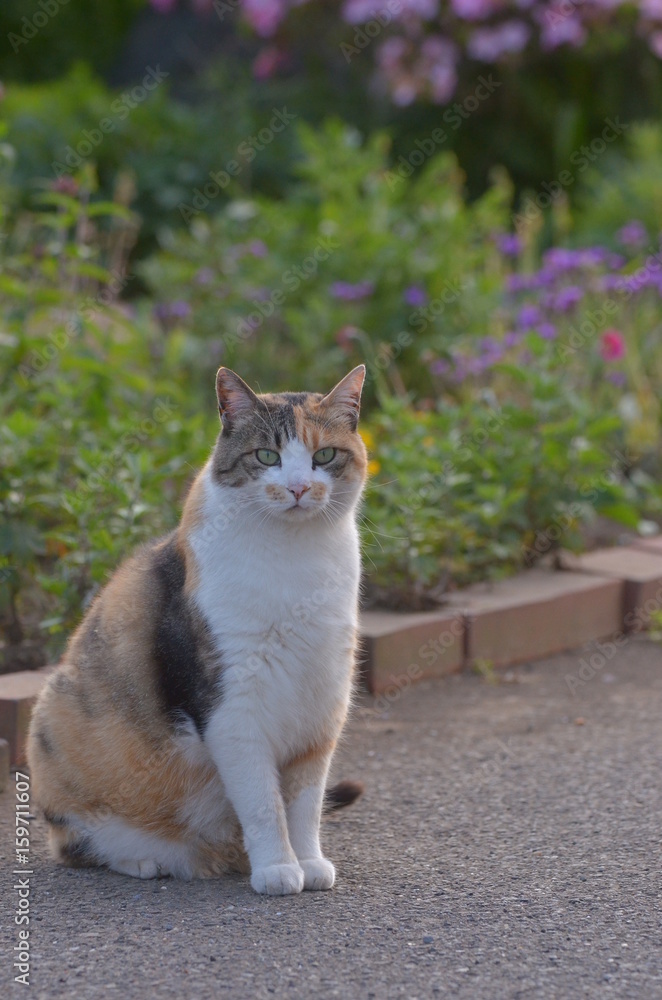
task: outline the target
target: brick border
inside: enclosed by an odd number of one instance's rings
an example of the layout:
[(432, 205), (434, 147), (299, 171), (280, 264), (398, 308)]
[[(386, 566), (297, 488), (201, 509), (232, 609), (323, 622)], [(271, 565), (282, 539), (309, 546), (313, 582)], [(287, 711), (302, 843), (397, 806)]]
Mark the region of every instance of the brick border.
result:
[[(420, 679), (444, 677), (476, 666), (503, 667), (537, 659), (616, 635), (640, 631), (650, 624), (651, 614), (662, 609), (662, 537), (573, 556), (563, 552), (561, 571), (530, 570), (515, 577), (489, 584), (477, 585), (451, 595), (448, 604), (439, 610), (412, 614), (370, 610), (361, 614), (360, 682), (370, 693), (390, 699)], [(8, 740), (11, 764), (22, 763), (28, 724), (34, 701), (51, 667), (39, 671), (0, 675), (0, 739)]]
[[(480, 584), (452, 594), (443, 610), (413, 616), (394, 612), (363, 613), (361, 633), (367, 653), (361, 679), (364, 687), (373, 694), (389, 694), (425, 677), (446, 675), (479, 666), (502, 668), (537, 659), (579, 647), (586, 643), (648, 628), (653, 611), (662, 611), (662, 537), (639, 540), (631, 545), (598, 550), (579, 556), (563, 553), (561, 571), (532, 570), (492, 584)], [(427, 670), (426, 654), (442, 619), (460, 615), (463, 653), (458, 663), (456, 652), (438, 661), (436, 669)], [(416, 617), (416, 628), (412, 628), (412, 617)]]

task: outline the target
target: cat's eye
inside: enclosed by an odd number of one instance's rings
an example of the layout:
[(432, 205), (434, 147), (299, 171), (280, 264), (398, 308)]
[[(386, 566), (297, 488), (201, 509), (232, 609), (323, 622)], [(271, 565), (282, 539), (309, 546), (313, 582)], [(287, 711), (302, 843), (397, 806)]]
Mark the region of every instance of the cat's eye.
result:
[(275, 451), (268, 449), (258, 449), (255, 454), (258, 460), (263, 464), (267, 466), (274, 466), (280, 464), (280, 455)]
[(318, 450), (313, 456), (313, 462), (317, 465), (325, 465), (332, 461), (336, 454), (336, 448), (328, 447)]

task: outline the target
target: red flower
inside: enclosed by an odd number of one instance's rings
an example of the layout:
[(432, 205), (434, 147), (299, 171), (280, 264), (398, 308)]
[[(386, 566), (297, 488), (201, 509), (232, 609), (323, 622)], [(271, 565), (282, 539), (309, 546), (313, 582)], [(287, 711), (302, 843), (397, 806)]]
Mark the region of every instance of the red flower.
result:
[(608, 362), (619, 361), (625, 354), (626, 348), (625, 341), (621, 333), (615, 329), (609, 329), (601, 336), (600, 352), (603, 359)]

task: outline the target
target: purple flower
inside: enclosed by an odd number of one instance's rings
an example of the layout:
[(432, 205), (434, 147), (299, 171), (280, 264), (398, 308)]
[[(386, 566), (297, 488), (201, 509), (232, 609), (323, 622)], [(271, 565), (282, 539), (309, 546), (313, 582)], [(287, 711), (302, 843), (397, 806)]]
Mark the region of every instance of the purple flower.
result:
[(249, 243), (247, 248), (249, 253), (258, 258), (264, 257), (268, 255), (268, 249), (265, 243), (261, 239), (256, 239)]
[(617, 233), (617, 238), (622, 245), (633, 248), (639, 248), (644, 246), (647, 240), (647, 231), (645, 226), (638, 220), (632, 220), (620, 229)]
[(579, 263), (576, 251), (569, 249), (559, 247), (555, 247), (547, 251), (543, 255), (543, 261), (545, 266), (555, 271), (562, 271), (574, 269)]
[(503, 346), (499, 341), (491, 337), (485, 337), (479, 342), (479, 346), (484, 358), (489, 360), (492, 363), (499, 360), (503, 354)]
[(514, 331), (510, 331), (505, 334), (503, 340), (504, 346), (508, 348), (516, 346), (521, 342), (522, 338), (522, 333)]
[(607, 372), (606, 379), (616, 386), (623, 387), (626, 383), (627, 379), (624, 372), (616, 371)]
[(417, 285), (411, 285), (405, 289), (403, 296), (405, 303), (413, 307), (420, 307), (426, 304), (428, 300), (427, 294), (423, 288)]
[(503, 255), (507, 256), (516, 257), (520, 254), (522, 247), (520, 238), (516, 234), (510, 233), (498, 234), (496, 241), (498, 248)]
[(468, 40), (467, 51), (471, 58), (488, 63), (498, 60), (503, 54), (520, 52), (527, 44), (530, 34), (530, 29), (524, 22), (511, 20), (494, 27), (476, 29)]
[(196, 284), (205, 285), (211, 284), (215, 277), (213, 269), (209, 267), (204, 267), (199, 270), (195, 276)]
[(243, 15), (257, 34), (263, 37), (268, 37), (274, 34), (287, 11), (286, 5), (278, 0), (244, 0), (242, 7)]
[(559, 312), (567, 312), (573, 309), (583, 297), (584, 293), (583, 289), (578, 286), (566, 286), (559, 291), (553, 298), (551, 305), (552, 310)]
[(357, 301), (368, 297), (374, 292), (374, 283), (366, 281), (354, 284), (347, 282), (340, 281), (332, 283), (330, 291), (333, 297), (345, 301)]
[(170, 312), (173, 317), (186, 319), (191, 313), (191, 308), (189, 304), (182, 300), (176, 300), (170, 304)]
[(154, 306), (153, 310), (153, 314), (156, 320), (161, 324), (164, 329), (170, 329), (176, 325), (178, 320), (183, 320), (188, 318), (191, 314), (191, 308), (189, 304), (182, 300), (176, 300), (170, 303), (160, 303)]
[(453, 11), (457, 16), (466, 20), (482, 20), (489, 16), (493, 11), (493, 0), (451, 0), (451, 4)]
[(533, 289), (535, 285), (534, 280), (534, 276), (530, 275), (516, 274), (512, 274), (507, 277), (506, 282), (507, 291), (511, 293), (516, 293)]
[(545, 10), (540, 12), (539, 17), (541, 24), (540, 42), (543, 49), (551, 50), (561, 45), (566, 44), (578, 47), (586, 40), (586, 32), (580, 20), (576, 17), (568, 14), (561, 4), (550, 4)]
[(522, 307), (518, 315), (517, 320), (518, 326), (523, 330), (529, 330), (535, 328), (541, 320), (542, 316), (540, 310), (536, 305), (528, 304)]
[(555, 272), (547, 267), (543, 267), (541, 270), (532, 276), (532, 287), (538, 289), (550, 288), (553, 287), (557, 279)]
[(435, 359), (430, 364), (430, 370), (432, 374), (439, 375), (447, 374), (450, 370), (450, 365), (445, 359)]
[(557, 331), (555, 326), (548, 322), (543, 322), (538, 324), (537, 331), (541, 338), (547, 340), (551, 340), (555, 339), (557, 335)]

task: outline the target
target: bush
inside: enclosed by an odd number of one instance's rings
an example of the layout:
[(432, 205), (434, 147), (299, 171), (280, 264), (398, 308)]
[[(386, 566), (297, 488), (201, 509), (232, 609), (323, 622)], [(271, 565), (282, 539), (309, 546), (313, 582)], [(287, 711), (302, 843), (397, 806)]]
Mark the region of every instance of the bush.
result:
[[(505, 179), (470, 206), (463, 199), (463, 177), (451, 155), (435, 158), (412, 182), (387, 168), (388, 137), (376, 134), (363, 145), (354, 131), (335, 121), (319, 132), (303, 126), (298, 130), (305, 157), (300, 167), (301, 180), (287, 201), (260, 198), (234, 201), (213, 218), (202, 210), (194, 212), (189, 232), (170, 233), (167, 246), (139, 268), (165, 318), (171, 308), (187, 311), (186, 332), (171, 349), (179, 351), (177, 361), (199, 383), (211, 358), (250, 373), (256, 382), (278, 389), (325, 384), (331, 376), (362, 360), (368, 364), (367, 402), (374, 403), (378, 394), (415, 390), (418, 396), (431, 395), (434, 385), (428, 366), (429, 358), (468, 331), (478, 334), (487, 328), (501, 293), (505, 265), (493, 237), (506, 220), (510, 191)], [(209, 349), (198, 349), (201, 337)]]
[(157, 330), (118, 302), (117, 271), (110, 271), (111, 260), (120, 265), (123, 234), (131, 221), (121, 206), (101, 203), (91, 206), (83, 190), (78, 199), (59, 192), (50, 194), (43, 212), (21, 218), (3, 247), (1, 356), (2, 369), (10, 373), (0, 404), (0, 615), (4, 636), (2, 656), (5, 667), (33, 666), (56, 654), (96, 588), (134, 544), (176, 525), (179, 500), (192, 468), (210, 445), (217, 425), (212, 393), (207, 416), (187, 395), (185, 386), (166, 372), (160, 360), (163, 345)]

